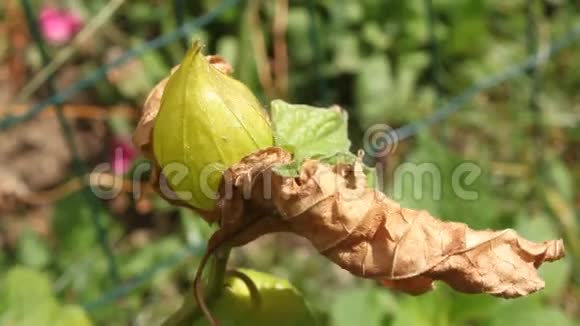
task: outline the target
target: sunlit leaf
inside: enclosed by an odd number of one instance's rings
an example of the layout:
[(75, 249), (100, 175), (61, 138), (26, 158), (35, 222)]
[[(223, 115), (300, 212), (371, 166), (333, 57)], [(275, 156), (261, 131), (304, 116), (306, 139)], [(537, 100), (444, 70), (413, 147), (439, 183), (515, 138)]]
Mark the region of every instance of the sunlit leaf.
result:
[(304, 105), (294, 105), (279, 100), (271, 102), (271, 112), (274, 131), (275, 145), (285, 148), (293, 152), (296, 160), (299, 160), (317, 155), (330, 155), (349, 151), (350, 144), (347, 133), (347, 124), (345, 115), (337, 110), (320, 108)]

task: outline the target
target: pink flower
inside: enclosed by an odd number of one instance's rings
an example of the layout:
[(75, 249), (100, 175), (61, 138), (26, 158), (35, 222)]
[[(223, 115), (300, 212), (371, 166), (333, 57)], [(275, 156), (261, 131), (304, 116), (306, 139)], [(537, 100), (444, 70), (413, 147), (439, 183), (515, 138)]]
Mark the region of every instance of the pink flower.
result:
[(70, 41), (75, 34), (79, 31), (83, 24), (82, 19), (77, 13), (70, 11), (57, 9), (49, 7), (45, 7), (41, 11), (39, 18), (40, 29), (47, 42), (54, 44), (62, 44)]
[(131, 167), (133, 161), (137, 156), (137, 151), (130, 141), (120, 138), (114, 138), (113, 141), (113, 146), (112, 169), (114, 174), (121, 175), (126, 173)]

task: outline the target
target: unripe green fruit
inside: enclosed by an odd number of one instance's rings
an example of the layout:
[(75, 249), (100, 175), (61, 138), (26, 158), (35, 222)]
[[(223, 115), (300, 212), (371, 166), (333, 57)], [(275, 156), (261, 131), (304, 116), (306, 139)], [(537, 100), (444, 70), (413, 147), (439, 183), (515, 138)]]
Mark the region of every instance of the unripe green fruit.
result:
[(257, 99), (245, 85), (213, 67), (203, 55), (200, 43), (194, 43), (178, 69), (170, 78), (164, 91), (153, 132), (153, 149), (156, 161), (160, 166), (172, 190), (184, 201), (196, 208), (209, 211), (215, 207), (215, 195), (224, 170), (236, 163), (245, 156), (259, 149), (273, 146), (272, 130), (265, 112)]
[[(256, 292), (253, 294), (247, 283), (237, 277), (230, 276), (226, 279), (222, 295), (210, 304), (210, 308), (214, 316), (219, 322), (221, 326), (290, 326), (301, 325), (310, 326), (317, 324), (302, 295), (298, 291), (289, 281), (267, 274), (252, 270), (242, 269), (237, 271), (246, 276), (249, 281), (253, 283)], [(198, 326), (209, 326), (207, 319), (201, 318), (192, 324)]]

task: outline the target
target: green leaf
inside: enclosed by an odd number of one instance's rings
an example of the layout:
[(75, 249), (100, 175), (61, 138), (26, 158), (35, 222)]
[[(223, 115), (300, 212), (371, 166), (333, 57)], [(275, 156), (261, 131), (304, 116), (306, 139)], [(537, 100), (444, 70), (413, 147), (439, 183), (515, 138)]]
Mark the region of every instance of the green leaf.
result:
[[(347, 151), (346, 153), (338, 153), (331, 155), (320, 156), (320, 155), (313, 156), (312, 158), (318, 160), (323, 163), (331, 165), (342, 164), (353, 164), (358, 157)], [(304, 160), (294, 160), (288, 164), (275, 166), (272, 170), (279, 175), (285, 177), (298, 177)], [(363, 164), (363, 171), (367, 180), (367, 186), (375, 189), (379, 187), (378, 178), (375, 168), (368, 167), (367, 165)]]
[(314, 107), (306, 105), (298, 105), (290, 104), (280, 100), (276, 100), (271, 103), (271, 111), (274, 134), (275, 145), (285, 148), (292, 151), (296, 160), (300, 160), (318, 155), (332, 155), (338, 153), (348, 152), (350, 145), (347, 133), (347, 119), (345, 114), (333, 110)]
[[(331, 165), (342, 164), (353, 164), (357, 157), (353, 154), (349, 152), (343, 152), (341, 153), (337, 153), (330, 155), (315, 155), (309, 158), (320, 160), (320, 162)], [(291, 162), (287, 164), (274, 167), (273, 171), (280, 175), (284, 177), (296, 177), (299, 175), (300, 169), (305, 159), (299, 160), (296, 159)], [(368, 171), (375, 170), (365, 166)]]
[[(227, 278), (223, 294), (216, 302), (211, 305), (212, 312), (222, 326), (267, 326), (271, 325), (282, 326), (307, 325), (317, 325), (301, 294), (287, 280), (263, 273), (244, 269), (238, 271), (245, 275), (255, 286), (258, 292), (252, 294), (248, 286), (242, 279), (232, 276)], [(208, 325), (208, 321), (203, 318), (195, 322), (195, 326)]]
[(289, 164), (275, 166), (272, 170), (277, 174), (283, 177), (295, 177), (299, 176), (300, 169), (302, 165), (303, 161), (304, 160), (293, 160), (292, 162), (288, 163)]

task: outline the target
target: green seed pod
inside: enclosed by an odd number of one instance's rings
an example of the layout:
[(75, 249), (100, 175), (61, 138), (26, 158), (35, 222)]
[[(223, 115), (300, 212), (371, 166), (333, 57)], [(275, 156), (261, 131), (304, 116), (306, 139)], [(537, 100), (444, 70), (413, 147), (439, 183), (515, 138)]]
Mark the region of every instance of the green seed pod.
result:
[(181, 200), (200, 210), (211, 211), (215, 205), (215, 195), (224, 170), (236, 163), (245, 156), (259, 149), (273, 146), (272, 130), (266, 114), (259, 102), (250, 90), (243, 84), (212, 66), (202, 54), (202, 46), (196, 42), (188, 52), (180, 66), (170, 77), (161, 99), (161, 104), (153, 129), (153, 150), (156, 161), (159, 165), (171, 188)]
[[(248, 269), (239, 269), (225, 279), (222, 295), (211, 302), (210, 309), (221, 325), (256, 326), (275, 325), (279, 326), (302, 325), (317, 325), (316, 321), (302, 294), (288, 281), (271, 275)], [(199, 318), (191, 325), (196, 326), (206, 326), (210, 324), (204, 318)]]

